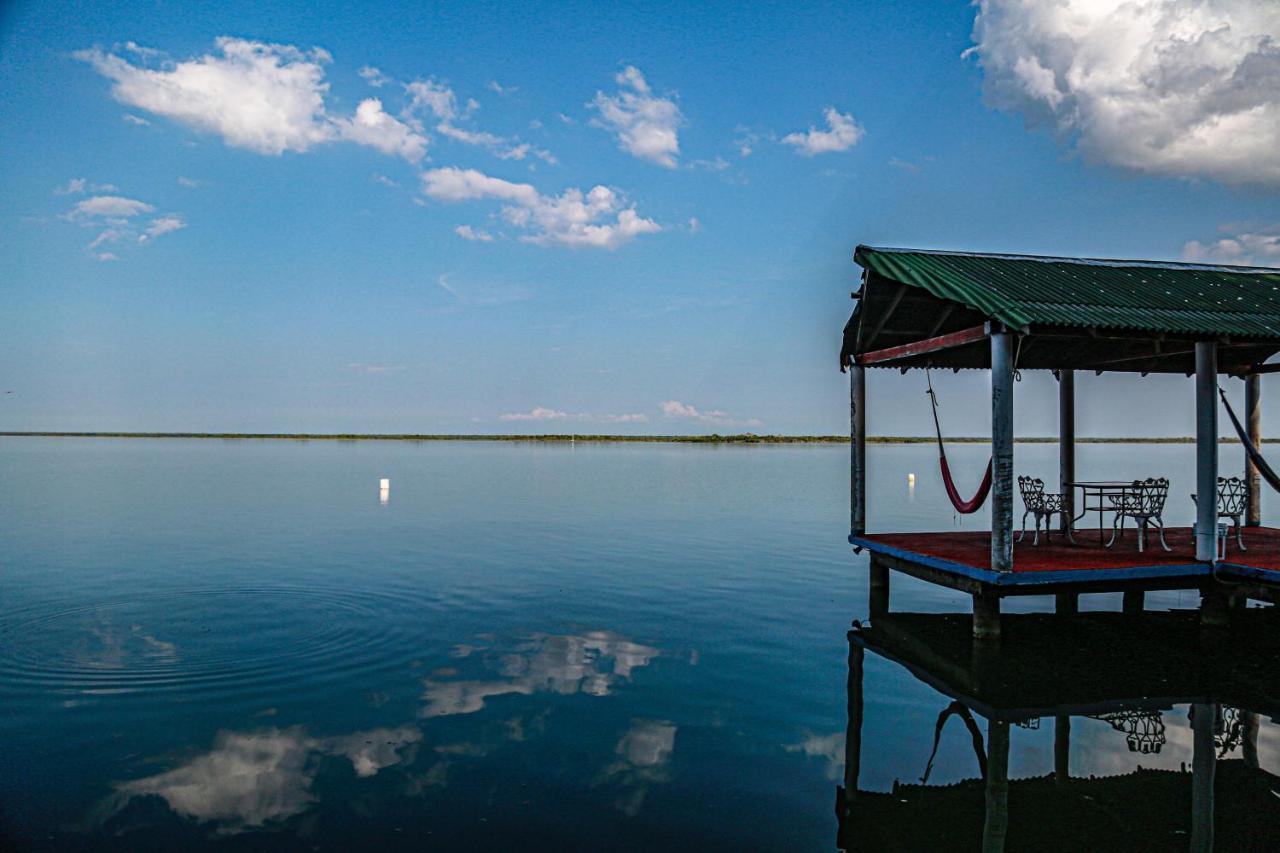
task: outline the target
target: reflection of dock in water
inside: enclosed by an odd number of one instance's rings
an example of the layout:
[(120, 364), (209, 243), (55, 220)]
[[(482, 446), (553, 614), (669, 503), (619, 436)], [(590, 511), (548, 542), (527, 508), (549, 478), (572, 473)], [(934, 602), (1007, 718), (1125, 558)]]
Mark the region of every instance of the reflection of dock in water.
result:
[[(850, 632), (845, 784), (837, 792), (840, 848), (850, 850), (937, 849), (1204, 850), (1217, 849), (1280, 849), (1280, 777), (1259, 767), (1257, 739), (1261, 719), (1280, 717), (1280, 681), (1275, 676), (1280, 647), (1274, 616), (1264, 611), (1241, 612), (1230, 632), (1203, 631), (1195, 613), (1006, 615), (1004, 644), (974, 642), (967, 616), (900, 613), (881, 617)], [(975, 777), (949, 784), (908, 783), (895, 782), (891, 792), (859, 790), (864, 702), (864, 657), (868, 652), (894, 662), (952, 701), (938, 718), (937, 727), (965, 725), (973, 741)], [(1110, 724), (1123, 747), (1139, 755), (1158, 753), (1167, 738), (1162, 711), (1189, 704), (1194, 745), (1191, 766), (1173, 770), (1139, 768), (1117, 776), (1073, 778), (1070, 763), (1071, 718), (1094, 718)], [(1041, 775), (1011, 780), (1008, 776), (1011, 726), (1038, 726), (1041, 720), (1053, 725), (1053, 765)]]

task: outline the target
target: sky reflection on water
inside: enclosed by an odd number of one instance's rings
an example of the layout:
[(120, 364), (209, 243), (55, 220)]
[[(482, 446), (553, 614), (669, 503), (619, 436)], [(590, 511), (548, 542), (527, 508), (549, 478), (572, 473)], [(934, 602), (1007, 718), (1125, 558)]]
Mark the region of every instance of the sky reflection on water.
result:
[[(866, 615), (865, 558), (849, 553), (846, 447), (521, 446), (311, 442), (55, 441), (32, 439), (0, 443), (3, 604), (0, 609), (0, 825), (7, 841), (28, 849), (459, 847), (833, 849), (838, 837), (832, 799), (846, 772), (848, 623)], [(945, 697), (895, 664), (869, 655), (860, 786), (881, 793), (920, 774)], [(882, 529), (949, 529), (957, 524), (936, 481), (930, 447), (872, 447), (872, 524)], [(1072, 758), (1080, 773), (1114, 774), (1190, 761), (1185, 709), (1165, 710), (1167, 743), (1158, 754), (1129, 753), (1123, 734), (1095, 719), (1074, 729)], [(1187, 448), (1085, 447), (1079, 463), (1135, 476), (1151, 470), (1190, 480)], [(1043, 774), (1052, 764), (1052, 724), (1013, 732), (1010, 774)], [(955, 725), (941, 739), (930, 782), (961, 781), (975, 772), (968, 737)], [(963, 596), (895, 578), (894, 608), (936, 613), (965, 609)], [(1019, 468), (1051, 476), (1055, 447), (1019, 446)], [(1257, 744), (1263, 767), (1278, 766), (1276, 727), (1264, 720)], [(955, 452), (957, 477), (985, 462), (976, 447)], [(1188, 593), (1149, 596), (1152, 607), (1191, 606)], [(395, 500), (380, 502), (382, 476), (395, 482)], [(1119, 609), (1101, 595), (1083, 608)], [(1033, 599), (1009, 609), (1043, 608)]]

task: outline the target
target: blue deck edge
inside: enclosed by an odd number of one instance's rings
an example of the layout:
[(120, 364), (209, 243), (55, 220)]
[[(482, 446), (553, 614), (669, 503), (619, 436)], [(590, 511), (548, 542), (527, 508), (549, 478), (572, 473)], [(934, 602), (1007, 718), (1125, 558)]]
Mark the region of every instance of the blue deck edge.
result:
[[(1000, 572), (976, 567), (896, 547), (857, 535), (850, 535), (847, 540), (854, 546), (981, 582), (998, 586), (1026, 586), (1104, 580), (1138, 580), (1162, 578), (1210, 576), (1214, 574), (1211, 563), (1193, 563), (1141, 566), (1111, 569), (1073, 569), (1026, 572)], [(1242, 575), (1280, 582), (1280, 573), (1231, 563), (1219, 563), (1218, 574)]]

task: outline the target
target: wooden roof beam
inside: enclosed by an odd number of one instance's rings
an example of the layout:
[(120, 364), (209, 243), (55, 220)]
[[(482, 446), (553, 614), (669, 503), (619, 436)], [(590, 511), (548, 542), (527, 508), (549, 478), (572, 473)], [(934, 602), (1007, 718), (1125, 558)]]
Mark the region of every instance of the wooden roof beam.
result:
[(855, 356), (855, 362), (862, 366), (880, 364), (897, 360), (955, 348), (986, 339), (989, 334), (989, 326), (984, 324), (948, 334), (934, 337), (911, 343), (868, 352)]

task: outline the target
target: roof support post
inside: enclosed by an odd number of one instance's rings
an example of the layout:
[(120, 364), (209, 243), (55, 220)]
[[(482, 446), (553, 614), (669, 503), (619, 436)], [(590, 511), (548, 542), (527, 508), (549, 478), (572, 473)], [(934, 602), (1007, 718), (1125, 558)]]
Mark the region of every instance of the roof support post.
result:
[(849, 367), (850, 383), (850, 438), (851, 452), (850, 485), (851, 535), (863, 535), (866, 531), (866, 431), (865, 414), (866, 392), (866, 369), (858, 364)]
[(997, 571), (1011, 571), (1013, 566), (1013, 368), (1013, 335), (1007, 332), (995, 332), (991, 336), (992, 461), (993, 468), (991, 523), (991, 569)]
[(1008, 825), (1008, 768), (1010, 741), (1010, 724), (1006, 721), (991, 718), (988, 722), (987, 743), (988, 752), (985, 785), (985, 815), (981, 848), (985, 853), (1005, 850)]
[[(1245, 417), (1250, 440), (1255, 448), (1262, 449), (1262, 440), (1260, 399), (1261, 385), (1261, 377), (1257, 374), (1252, 373), (1245, 376)], [(1245, 474), (1247, 486), (1247, 509), (1246, 522), (1247, 526), (1261, 526), (1261, 484), (1259, 472), (1246, 450), (1245, 455)]]
[(1197, 560), (1211, 562), (1217, 560), (1217, 500), (1218, 450), (1217, 395), (1217, 346), (1215, 341), (1197, 341), (1195, 345), (1196, 431), (1196, 481), (1197, 493), (1195, 536)]
[(1217, 749), (1214, 738), (1215, 717), (1220, 713), (1219, 705), (1206, 703), (1194, 703), (1191, 708), (1193, 717), (1192, 808), (1192, 826), (1189, 850), (1194, 851), (1212, 851), (1214, 835), (1214, 783)]
[(1074, 371), (1069, 369), (1059, 370), (1059, 434), (1060, 491), (1064, 497), (1064, 506), (1066, 510), (1061, 516), (1061, 529), (1064, 533), (1070, 528), (1074, 515), (1074, 488), (1067, 485), (1075, 480), (1075, 414)]
[(844, 790), (843, 802), (847, 812), (840, 817), (845, 818), (850, 817), (852, 801), (857, 797), (860, 772), (861, 746), (864, 710), (863, 690), (864, 650), (860, 645), (850, 642), (848, 661), (849, 667), (847, 686), (847, 722), (845, 751)]

